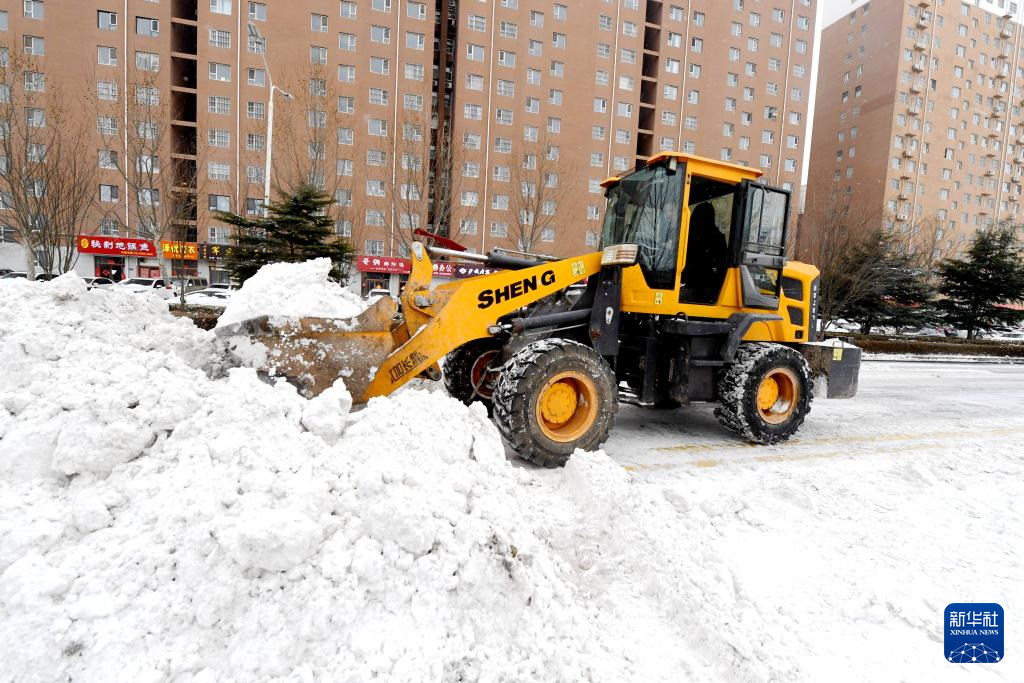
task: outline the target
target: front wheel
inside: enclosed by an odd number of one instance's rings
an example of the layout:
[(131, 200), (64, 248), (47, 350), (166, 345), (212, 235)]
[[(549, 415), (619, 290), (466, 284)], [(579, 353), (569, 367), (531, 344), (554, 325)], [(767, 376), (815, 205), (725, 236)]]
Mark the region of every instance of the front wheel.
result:
[(514, 354), (505, 367), (496, 383), (494, 393), (494, 418), (499, 429), (518, 456), (543, 467), (551, 468), (563, 466), (575, 449), (593, 450), (606, 441), (618, 407), (617, 387), (614, 373), (606, 361), (591, 348), (573, 341), (561, 339), (548, 339), (533, 343)]
[(810, 374), (808, 364), (801, 354), (791, 348), (772, 343), (751, 343), (741, 345), (734, 363), (727, 368), (719, 379), (718, 390), (720, 405), (714, 412), (721, 424), (738, 435), (754, 443), (773, 444), (787, 440), (799, 429), (810, 409)]
[(482, 402), (491, 413), (494, 377), (500, 364), (502, 349), (502, 343), (493, 339), (488, 338), (470, 341), (448, 354), (444, 361), (444, 381), (448, 394), (467, 405), (475, 401)]

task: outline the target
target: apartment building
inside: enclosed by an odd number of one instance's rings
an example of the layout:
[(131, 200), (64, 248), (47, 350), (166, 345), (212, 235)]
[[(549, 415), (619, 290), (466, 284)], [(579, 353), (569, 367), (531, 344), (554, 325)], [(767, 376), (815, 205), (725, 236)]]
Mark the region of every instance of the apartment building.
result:
[(886, 229), (904, 233), (938, 257), (961, 253), (979, 227), (1004, 219), (1021, 220), (1021, 183), (1024, 172), (1024, 52), (1018, 3), (1007, 0), (894, 0), (882, 2), (846, 2), (845, 13), (823, 30), (808, 191), (808, 213), (846, 204), (876, 216)]
[[(186, 191), (197, 197), (197, 207), (169, 241), (135, 204), (155, 201), (160, 192), (142, 193), (115, 168), (101, 169), (104, 203), (81, 233), (92, 237), (78, 269), (90, 272), (101, 264), (130, 276), (154, 273), (154, 259), (103, 246), (110, 241), (153, 238), (152, 247), (187, 257), (175, 267), (224, 279), (217, 257), (230, 241), (230, 231), (214, 218), (212, 211), (261, 212), (271, 96), (274, 110), (272, 181), (276, 187), (309, 178), (336, 198), (331, 211), (339, 234), (353, 240), (362, 287), (396, 286), (407, 266), (408, 242), (417, 229), (443, 232), (476, 252), (499, 248), (567, 255), (597, 246), (604, 203), (600, 182), (662, 150), (679, 150), (763, 168), (767, 182), (798, 190), (806, 131), (816, 0), (130, 0), (21, 0), (0, 13), (0, 42), (10, 50), (30, 50), (48, 79), (89, 91), (85, 100), (100, 102), (94, 144), (102, 163), (118, 152), (126, 169), (173, 168), (166, 192)], [(142, 155), (127, 141), (117, 150), (115, 130), (124, 138), (155, 111), (171, 120), (157, 150)]]

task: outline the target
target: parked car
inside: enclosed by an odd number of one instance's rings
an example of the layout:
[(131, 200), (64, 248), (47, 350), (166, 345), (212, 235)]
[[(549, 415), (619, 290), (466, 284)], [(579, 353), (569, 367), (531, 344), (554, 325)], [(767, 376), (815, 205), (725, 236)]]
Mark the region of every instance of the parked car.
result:
[(38, 273), (35, 278), (36, 281), (49, 281), (55, 279), (60, 276), (60, 274), (42, 273)]
[(925, 327), (920, 328), (905, 328), (899, 333), (903, 336), (920, 337), (946, 337), (945, 333), (935, 328)]
[(12, 272), (12, 269), (6, 268), (0, 268), (0, 277), (2, 277)]
[(91, 289), (95, 288), (106, 289), (115, 285), (114, 281), (108, 278), (102, 277), (87, 277), (83, 279), (87, 286), (87, 289)]
[(392, 297), (390, 290), (383, 288), (377, 288), (369, 291), (365, 298), (372, 304), (384, 297)]
[(1002, 333), (987, 337), (987, 340), (1003, 342), (1024, 343), (1024, 331), (1011, 331)]
[(206, 288), (213, 290), (220, 290), (235, 291), (239, 289), (239, 285), (232, 283), (212, 283)]
[(9, 272), (1, 276), (0, 275), (0, 279), (8, 279), (27, 278), (27, 273), (20, 271), (9, 271)]
[(201, 290), (207, 288), (209, 284), (206, 278), (198, 277), (187, 277), (183, 278), (179, 277), (173, 279), (174, 296), (179, 296), (184, 285), (184, 290), (186, 294), (190, 292)]
[(174, 294), (171, 285), (170, 281), (160, 278), (130, 278), (122, 281), (118, 285), (129, 291), (138, 292), (151, 292), (164, 299), (172, 298)]
[(185, 304), (221, 307), (225, 307), (230, 300), (233, 293), (232, 290), (213, 287), (192, 292), (185, 294)]

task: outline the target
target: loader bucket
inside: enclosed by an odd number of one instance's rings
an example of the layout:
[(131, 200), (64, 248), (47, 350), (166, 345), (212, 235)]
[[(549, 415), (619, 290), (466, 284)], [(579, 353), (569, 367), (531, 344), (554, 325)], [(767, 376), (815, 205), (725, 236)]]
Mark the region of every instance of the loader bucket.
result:
[(343, 319), (311, 317), (297, 318), (262, 316), (217, 328), (215, 333), (227, 342), (230, 352), (240, 360), (271, 376), (283, 377), (296, 386), (303, 395), (310, 399), (330, 387), (340, 377), (355, 400), (359, 401), (379, 367), (398, 344), (404, 342), (404, 326), (395, 321), (398, 306), (391, 297), (383, 297), (355, 318)]

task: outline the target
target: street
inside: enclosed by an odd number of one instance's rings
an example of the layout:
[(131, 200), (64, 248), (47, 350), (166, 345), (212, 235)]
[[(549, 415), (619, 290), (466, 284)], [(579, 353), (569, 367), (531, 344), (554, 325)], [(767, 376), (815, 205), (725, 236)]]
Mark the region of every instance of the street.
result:
[[(943, 661), (943, 607), (954, 602), (998, 602), (1010, 611), (1023, 603), (1024, 506), (1021, 483), (1024, 472), (1024, 366), (880, 362), (864, 362), (858, 397), (845, 401), (815, 401), (804, 428), (790, 443), (769, 448), (740, 443), (718, 426), (708, 406), (656, 413), (624, 405), (606, 452), (642, 482), (661, 488), (687, 522), (682, 528), (697, 537), (681, 541), (695, 555), (689, 579), (701, 595), (715, 603), (723, 583), (729, 586), (731, 620), (711, 627), (714, 636), (692, 638), (695, 651), (721, 638), (733, 643), (759, 639), (765, 651), (748, 655), (753, 660), (780, 658), (770, 667), (795, 673), (796, 680), (963, 680), (963, 667)], [(1008, 665), (979, 667), (969, 672), (987, 680), (1019, 680), (1020, 668)], [(1016, 661), (1024, 647), (1020, 630), (1008, 634), (1005, 650)]]

